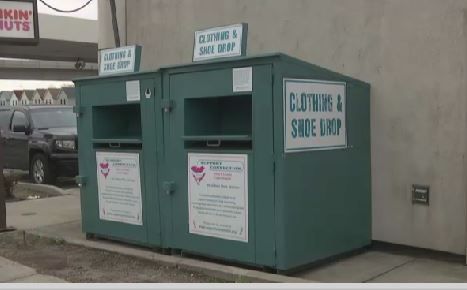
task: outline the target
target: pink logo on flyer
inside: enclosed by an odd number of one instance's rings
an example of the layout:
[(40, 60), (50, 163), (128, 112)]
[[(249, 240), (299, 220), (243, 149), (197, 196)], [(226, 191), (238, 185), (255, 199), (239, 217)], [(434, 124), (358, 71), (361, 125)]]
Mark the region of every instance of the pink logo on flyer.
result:
[(206, 173), (204, 172), (205, 168), (204, 166), (192, 166), (191, 169), (192, 175), (198, 186), (203, 179), (204, 178)]
[(100, 171), (102, 175), (106, 178), (108, 175), (110, 171), (109, 164), (108, 162), (103, 162), (99, 164), (100, 168)]

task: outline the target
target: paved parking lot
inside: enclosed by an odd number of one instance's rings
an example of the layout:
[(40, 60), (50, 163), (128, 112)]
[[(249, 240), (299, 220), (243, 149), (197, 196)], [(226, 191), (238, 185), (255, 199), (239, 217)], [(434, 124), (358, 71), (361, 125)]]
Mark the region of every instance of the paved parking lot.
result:
[[(439, 255), (433, 257), (429, 255), (414, 255), (402, 252), (395, 253), (390, 251), (372, 249), (363, 253), (322, 265), (294, 275), (298, 279), (289, 281), (333, 282), (467, 282), (467, 268), (463, 262), (463, 257), (454, 257), (449, 255), (445, 258)], [(80, 219), (81, 219), (79, 191), (77, 187), (70, 187), (65, 190), (67, 195), (43, 199), (7, 203), (7, 219), (8, 225), (34, 233), (46, 236), (60, 238), (75, 244), (79, 244), (88, 247), (111, 250), (117, 252), (169, 263), (176, 263), (183, 265), (183, 257), (161, 255), (145, 249), (106, 241), (87, 241), (81, 231)], [(220, 269), (241, 275), (250, 272), (241, 268), (221, 265), (209, 262), (193, 261), (189, 259), (196, 267), (204, 267), (210, 271), (216, 271)], [(278, 275), (273, 275), (264, 273), (265, 277), (279, 281), (285, 281), (289, 278)], [(262, 273), (257, 270), (250, 273)]]

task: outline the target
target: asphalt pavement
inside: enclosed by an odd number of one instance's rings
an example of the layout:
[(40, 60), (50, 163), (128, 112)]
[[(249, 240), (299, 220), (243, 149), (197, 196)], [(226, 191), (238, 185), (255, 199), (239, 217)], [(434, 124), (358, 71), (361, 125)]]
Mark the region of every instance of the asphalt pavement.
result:
[[(455, 257), (439, 258), (440, 255), (413, 255), (408, 252), (400, 251), (396, 253), (377, 249), (371, 249), (362, 253), (321, 265), (296, 274), (292, 277), (266, 273), (260, 271), (252, 270), (177, 256), (163, 255), (150, 250), (129, 245), (101, 240), (86, 240), (84, 235), (81, 231), (81, 217), (79, 193), (78, 188), (71, 187), (66, 190), (66, 195), (42, 199), (7, 203), (7, 224), (34, 234), (49, 237), (62, 239), (68, 243), (115, 252), (178, 266), (223, 279), (234, 280), (239, 277), (248, 277), (250, 281), (273, 282), (395, 282), (401, 283), (408, 282), (454, 282), (463, 283), (467, 282), (467, 268), (463, 262), (463, 257)], [(24, 271), (25, 275), (31, 273), (28, 279), (46, 279), (41, 276), (34, 278), (35, 273)]]

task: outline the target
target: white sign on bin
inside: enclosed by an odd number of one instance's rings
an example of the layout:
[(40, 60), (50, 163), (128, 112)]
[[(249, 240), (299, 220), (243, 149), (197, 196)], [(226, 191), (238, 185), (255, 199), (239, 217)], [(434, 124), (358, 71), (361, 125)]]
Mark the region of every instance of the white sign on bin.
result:
[(99, 217), (103, 220), (119, 222), (137, 225), (142, 225), (142, 210), (141, 187), (140, 173), (139, 154), (135, 153), (109, 152), (96, 152), (97, 174), (99, 209)]
[(237, 24), (223, 27), (217, 27), (195, 32), (193, 59), (194, 62), (218, 58), (241, 56), (245, 54), (246, 47), (247, 25), (245, 24)]
[(125, 46), (127, 47), (122, 47), (106, 49), (100, 50), (99, 59), (99, 75), (109, 75), (127, 73), (135, 72), (139, 71), (140, 60), (141, 52), (141, 46)]
[(248, 162), (246, 154), (208, 154), (188, 153), (188, 188), (189, 232), (194, 234), (244, 242), (248, 242)]
[(283, 79), (284, 132), (284, 147), (286, 153), (313, 150), (326, 150), (343, 148), (347, 148), (346, 119), (346, 84), (343, 82), (338, 82), (307, 79)]

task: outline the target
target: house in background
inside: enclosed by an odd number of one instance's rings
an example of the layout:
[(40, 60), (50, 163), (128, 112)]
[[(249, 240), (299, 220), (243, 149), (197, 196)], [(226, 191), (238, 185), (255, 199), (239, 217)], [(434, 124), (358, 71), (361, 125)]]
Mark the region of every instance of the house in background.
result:
[(46, 89), (36, 89), (35, 91), (32, 99), (31, 104), (35, 105), (39, 105), (44, 103), (44, 97)]
[(24, 90), (22, 93), (21, 98), (19, 100), (19, 104), (22, 105), (28, 105), (33, 102), (32, 101), (34, 95), (34, 91), (32, 90)]
[(60, 89), (54, 88), (49, 88), (47, 89), (46, 89), (43, 100), (43, 104), (49, 105), (56, 104), (58, 99), (58, 95), (60, 91)]
[(75, 105), (75, 100), (74, 87), (62, 87), (59, 93), (58, 98), (58, 102), (55, 104), (62, 105)]
[(42, 88), (34, 90), (24, 90), (4, 91), (0, 91), (0, 106), (16, 106), (39, 105), (68, 105), (72, 106), (75, 105), (75, 100), (74, 87), (70, 87), (54, 88), (48, 88), (46, 89)]
[(59, 104), (59, 96), (61, 89), (62, 88), (48, 88), (49, 93), (52, 95), (53, 102), (51, 103), (54, 105)]
[(53, 99), (52, 95), (48, 89), (45, 89), (44, 91), (43, 100), (43, 104), (48, 105), (54, 104), (53, 103)]
[(3, 91), (1, 92), (0, 93), (0, 106), (9, 106), (9, 103), (11, 98), (13, 94), (13, 92), (11, 91)]
[(21, 98), (23, 91), (18, 90), (14, 90), (12, 95), (10, 99), (9, 105), (12, 106), (18, 106), (19, 102), (19, 101)]

